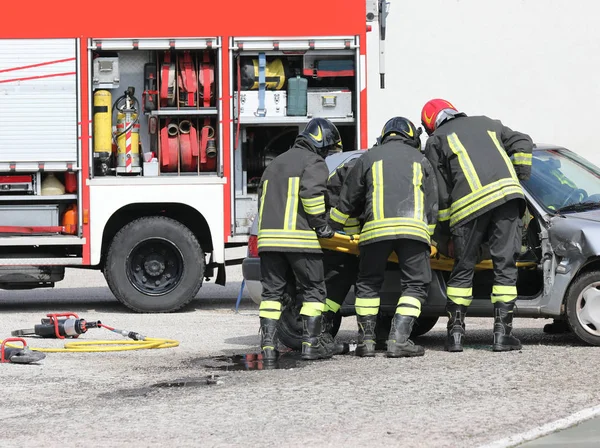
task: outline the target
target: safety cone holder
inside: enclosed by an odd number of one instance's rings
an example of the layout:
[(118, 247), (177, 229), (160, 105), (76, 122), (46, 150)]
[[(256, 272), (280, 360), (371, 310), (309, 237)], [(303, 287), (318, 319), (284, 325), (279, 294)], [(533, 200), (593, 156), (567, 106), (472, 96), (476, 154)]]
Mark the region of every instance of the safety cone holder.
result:
[(178, 51), (170, 50), (159, 54), (158, 73), (158, 109), (164, 111), (172, 110), (183, 111), (190, 111), (189, 115), (174, 114), (170, 116), (162, 114), (158, 122), (157, 141), (160, 174), (179, 175), (216, 172), (217, 165), (216, 118), (210, 114), (202, 115), (203, 109), (216, 107), (216, 78), (213, 52), (209, 50), (193, 51), (186, 50)]
[(3, 340), (0, 345), (0, 363), (7, 363), (12, 362), (5, 356), (6, 354), (6, 347), (7, 343), (12, 342), (19, 342), (23, 345), (22, 349), (27, 347), (27, 343), (23, 338), (15, 337), (12, 338), (8, 338)]

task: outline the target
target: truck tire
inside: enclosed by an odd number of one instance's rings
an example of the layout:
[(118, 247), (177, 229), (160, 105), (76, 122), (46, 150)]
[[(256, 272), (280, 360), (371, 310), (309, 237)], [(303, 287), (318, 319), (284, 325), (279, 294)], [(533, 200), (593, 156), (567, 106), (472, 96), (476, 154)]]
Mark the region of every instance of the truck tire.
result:
[(568, 324), (572, 331), (581, 340), (591, 345), (600, 346), (600, 271), (592, 271), (579, 275), (571, 284), (566, 293), (566, 316)]
[(138, 219), (126, 225), (116, 234), (111, 243), (104, 268), (104, 274), (111, 291), (119, 301), (134, 311), (144, 313), (161, 313), (177, 311), (194, 299), (202, 285), (205, 269), (204, 254), (195, 236), (188, 228), (177, 221), (166, 217), (153, 216)]

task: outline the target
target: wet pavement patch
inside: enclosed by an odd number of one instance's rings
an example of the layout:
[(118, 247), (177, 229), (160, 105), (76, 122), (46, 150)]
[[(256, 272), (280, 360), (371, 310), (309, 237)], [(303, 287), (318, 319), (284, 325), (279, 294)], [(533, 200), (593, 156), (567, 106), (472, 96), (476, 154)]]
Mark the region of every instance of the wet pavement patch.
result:
[(217, 375), (212, 374), (205, 377), (200, 377), (180, 379), (172, 381), (157, 383), (149, 386), (155, 388), (167, 388), (190, 387), (201, 387), (205, 386), (218, 385), (222, 383)]
[(262, 354), (250, 353), (246, 354), (226, 355), (196, 359), (191, 362), (194, 364), (211, 370), (226, 371), (242, 371), (265, 370), (271, 370), (280, 369), (289, 370), (303, 367), (311, 363), (301, 360), (300, 352), (288, 352), (281, 353), (277, 361), (273, 362), (264, 362)]

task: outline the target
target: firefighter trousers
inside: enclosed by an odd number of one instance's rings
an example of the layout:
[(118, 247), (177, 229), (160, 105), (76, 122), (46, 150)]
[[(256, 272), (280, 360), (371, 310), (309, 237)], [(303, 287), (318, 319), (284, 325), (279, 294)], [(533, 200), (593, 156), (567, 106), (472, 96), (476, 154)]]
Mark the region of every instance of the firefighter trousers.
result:
[(324, 250), (325, 283), (327, 292), (326, 305), (325, 311), (338, 312), (348, 293), (351, 287), (355, 285), (357, 279), (359, 263), (359, 258), (355, 255), (329, 250)]
[(488, 241), (494, 269), (494, 280), (491, 299), (493, 303), (500, 302), (511, 302), (517, 298), (517, 277), (518, 273), (516, 262), (521, 250), (522, 228), (520, 213), (519, 200), (511, 200), (462, 225), (456, 227), (451, 231), (454, 244), (455, 263), (447, 285), (447, 294), (449, 301), (459, 305), (469, 306), (473, 300), (472, 289), (473, 277), (479, 249), (483, 242)]
[(398, 301), (396, 312), (398, 314), (416, 317), (420, 315), (422, 305), (427, 297), (428, 287), (431, 280), (430, 251), (429, 245), (423, 242), (404, 238), (386, 240), (360, 246), (359, 271), (356, 287), (356, 301), (355, 306), (357, 315), (377, 315), (380, 304), (380, 292), (383, 282), (388, 258), (393, 251), (398, 256), (402, 294)]
[(311, 316), (320, 316), (325, 309), (325, 298), (326, 294), (324, 276), (323, 255), (319, 253), (277, 252), (260, 252), (262, 293), (259, 316), (272, 319), (279, 319), (282, 311), (282, 301), (291, 272), (294, 276), (296, 284), (296, 290), (303, 304), (300, 314)]

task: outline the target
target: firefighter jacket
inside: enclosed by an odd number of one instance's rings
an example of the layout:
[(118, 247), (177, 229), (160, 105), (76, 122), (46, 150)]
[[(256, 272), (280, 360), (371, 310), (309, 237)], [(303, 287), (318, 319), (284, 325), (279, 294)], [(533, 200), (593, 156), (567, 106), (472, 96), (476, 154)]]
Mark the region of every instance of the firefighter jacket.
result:
[(359, 244), (363, 245), (385, 240), (403, 238), (418, 240), (430, 244), (430, 237), (434, 232), (438, 213), (437, 182), (431, 166), (420, 151), (404, 143), (401, 137), (388, 137), (382, 144), (372, 148), (358, 159), (342, 187), (338, 205), (330, 210), (330, 221), (333, 227), (339, 229), (345, 225), (349, 217), (363, 212), (365, 222), (361, 230)]
[(264, 172), (259, 186), (258, 245), (259, 252), (264, 251), (321, 253), (321, 247), (314, 229), (326, 224), (325, 194), (328, 170), (324, 159), (316, 153), (308, 141), (298, 138), (293, 147), (270, 163)]
[[(343, 184), (349, 173), (356, 163), (358, 159), (357, 157), (339, 165), (333, 173), (329, 176), (327, 184), (327, 192), (325, 197), (326, 207), (328, 211), (337, 206), (339, 201), (339, 197)], [(346, 222), (343, 228), (344, 233), (350, 235), (359, 234), (363, 221), (361, 216), (351, 216)], [(356, 207), (360, 210), (363, 209), (362, 205), (361, 207)]]
[(440, 125), (426, 142), (425, 155), (434, 167), (437, 176), (439, 196), (439, 221), (442, 225), (443, 233), (447, 232), (447, 224), (451, 228), (467, 222), (512, 199), (522, 199), (521, 209), (523, 213), (525, 206), (524, 196), (519, 179), (526, 180), (530, 177), (533, 143), (528, 135), (511, 130), (499, 121), (483, 116), (468, 117), (462, 113), (461, 115)]

